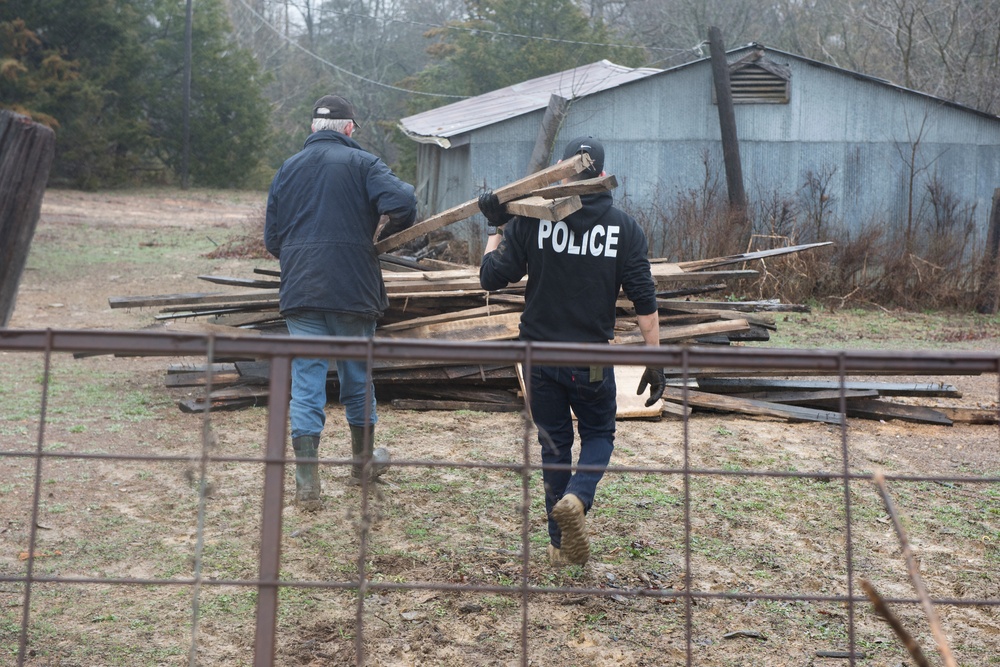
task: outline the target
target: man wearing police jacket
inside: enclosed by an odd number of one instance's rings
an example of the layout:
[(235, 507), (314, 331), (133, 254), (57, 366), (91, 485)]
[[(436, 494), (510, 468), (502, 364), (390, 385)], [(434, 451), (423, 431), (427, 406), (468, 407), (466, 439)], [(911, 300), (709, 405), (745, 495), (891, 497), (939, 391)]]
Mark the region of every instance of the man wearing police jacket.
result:
[[(659, 324), (654, 283), (649, 266), (647, 238), (633, 218), (614, 206), (609, 191), (581, 196), (582, 208), (558, 222), (511, 216), (491, 190), (480, 195), (478, 204), (492, 231), (480, 267), (481, 287), (493, 291), (519, 281), (527, 274), (525, 305), (519, 326), (520, 340), (607, 344), (614, 336), (617, 298), (621, 289), (633, 304), (645, 344), (659, 346)], [(552, 565), (585, 564), (591, 555), (585, 517), (593, 504), (597, 487), (614, 449), (616, 402), (614, 368), (578, 364), (573, 366), (532, 366), (530, 381), (530, 408), (541, 448), (549, 537), (548, 555)], [(592, 178), (604, 174), (604, 149), (599, 141), (586, 135), (569, 141), (562, 159), (587, 152), (594, 164), (575, 178)], [(649, 406), (660, 399), (665, 385), (662, 368), (645, 368), (637, 394), (650, 387)], [(580, 437), (580, 453), (575, 470), (571, 469), (574, 434), (571, 410), (576, 415)]]

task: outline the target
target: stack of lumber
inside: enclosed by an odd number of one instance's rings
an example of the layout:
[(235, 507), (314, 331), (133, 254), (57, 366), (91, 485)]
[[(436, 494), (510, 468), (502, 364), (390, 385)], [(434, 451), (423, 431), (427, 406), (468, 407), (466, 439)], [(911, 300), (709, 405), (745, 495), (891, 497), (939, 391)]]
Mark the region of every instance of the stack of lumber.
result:
[[(383, 256), (383, 275), (391, 304), (376, 332), (376, 338), (413, 338), (469, 342), (515, 340), (518, 336), (518, 326), (524, 302), (524, 281), (492, 294), (480, 288), (477, 268)], [(721, 271), (719, 267), (744, 263), (768, 255), (801, 251), (821, 244), (750, 253), (698, 263), (693, 271), (687, 263), (651, 262), (658, 289), (660, 312), (660, 341), (665, 344), (688, 342), (728, 344), (733, 341), (766, 340), (775, 326), (773, 312), (807, 312), (807, 307), (772, 302), (718, 302), (685, 300), (692, 295), (725, 288), (720, 278), (745, 276), (749, 270)], [(414, 361), (376, 362), (372, 375), (380, 398), (404, 409), (465, 409), (487, 411), (513, 411), (523, 409), (523, 387), (516, 368)], [(214, 292), (109, 298), (111, 308), (160, 308), (155, 319), (159, 326), (182, 331), (209, 331), (247, 335), (288, 333), (278, 309), (278, 271), (255, 269), (267, 279), (201, 275), (206, 282), (244, 289), (235, 293)], [(180, 401), (182, 411), (238, 409), (267, 403), (268, 364), (250, 359), (217, 360), (211, 367), (182, 364), (169, 367), (165, 384), (171, 387), (198, 387), (207, 385), (211, 374), (211, 394)], [(643, 342), (630, 301), (619, 301), (614, 345), (635, 345)], [(664, 403), (633, 414), (648, 419), (671, 407)], [(327, 393), (336, 397), (338, 388), (335, 366), (331, 366)]]
[[(808, 377), (788, 379), (788, 373), (763, 368), (751, 374), (720, 369), (666, 369), (669, 383), (662, 402), (647, 409), (633, 396), (639, 368), (618, 367), (619, 418), (655, 419), (665, 415), (682, 416), (691, 412), (723, 412), (796, 421), (842, 424), (841, 399), (845, 401), (847, 417), (949, 425), (955, 422), (997, 423), (996, 411), (933, 404), (933, 400), (962, 398), (953, 385), (940, 383), (910, 384), (848, 379), (842, 389), (838, 378)], [(516, 340), (523, 303), (523, 283), (496, 294), (479, 289), (476, 267), (434, 266), (401, 270), (398, 258), (384, 259), (384, 274), (390, 296), (390, 307), (376, 332), (376, 338), (412, 338), (463, 341)], [(378, 398), (400, 409), (436, 410), (519, 411), (524, 409), (522, 380), (516, 366), (456, 364), (416, 361), (376, 361), (372, 372)], [(808, 312), (808, 307), (771, 301), (745, 302), (690, 300), (684, 295), (702, 293), (706, 288), (699, 270), (688, 270), (689, 263), (652, 262), (659, 276), (670, 275), (669, 289), (659, 293), (660, 342), (665, 343), (729, 344), (736, 341), (765, 341), (776, 327), (774, 312)], [(236, 293), (197, 293), (109, 299), (113, 308), (160, 308), (154, 326), (186, 331), (212, 331), (230, 334), (288, 333), (277, 309), (276, 280), (255, 281), (204, 275), (205, 280), (253, 289)], [(174, 364), (168, 367), (165, 382), (171, 388), (211, 386), (211, 392), (178, 401), (183, 411), (234, 410), (268, 403), (268, 363), (251, 359), (230, 359), (211, 364)], [(643, 343), (630, 302), (620, 300), (614, 345), (631, 345)], [(760, 258), (761, 253), (750, 253), (712, 263), (712, 267)], [(327, 394), (337, 397), (339, 388), (335, 367), (331, 365)], [(813, 246), (782, 249), (793, 253)]]
[[(480, 288), (477, 267), (397, 256), (388, 253), (425, 234), (479, 212), (476, 199), (421, 221), (405, 231), (376, 241), (390, 304), (376, 332), (376, 338), (411, 338), (460, 341), (516, 340), (524, 299), (525, 280), (492, 294)], [(726, 280), (757, 275), (747, 263), (830, 244), (816, 243), (685, 262), (651, 259), (651, 268), (657, 287), (661, 343), (728, 344), (739, 341), (766, 341), (775, 327), (774, 312), (809, 312), (805, 306), (768, 301), (746, 302), (691, 300), (726, 288)], [(658, 418), (665, 414), (682, 415), (692, 410), (725, 411), (795, 420), (841, 423), (839, 386), (819, 379), (812, 386), (767, 384), (767, 380), (719, 377), (719, 371), (688, 370), (686, 377), (694, 384), (669, 386), (662, 401), (648, 408), (634, 394), (642, 369), (619, 367), (619, 418)], [(371, 372), (379, 399), (402, 409), (517, 411), (523, 410), (523, 381), (516, 366), (413, 361), (376, 361)], [(248, 335), (288, 332), (278, 309), (279, 271), (255, 268), (255, 277), (199, 276), (206, 282), (242, 290), (238, 292), (213, 292), (110, 298), (111, 308), (159, 308), (157, 326), (186, 331), (210, 331)], [(182, 411), (239, 409), (267, 403), (269, 364), (253, 359), (217, 359), (212, 365), (176, 364), (167, 369), (166, 385), (212, 389), (178, 403)], [(580, 195), (613, 189), (617, 184), (614, 176), (551, 185), (590, 166), (590, 157), (584, 153), (496, 190), (497, 197), (514, 214), (556, 221), (581, 208)], [(883, 398), (901, 390), (884, 384), (877, 386), (851, 386), (846, 393), (849, 416), (905, 419), (949, 424), (954, 415), (887, 403)], [(635, 345), (643, 342), (630, 301), (620, 300), (613, 345)], [(955, 396), (955, 389), (938, 387), (904, 395)], [(329, 396), (337, 396), (339, 388), (335, 366), (331, 364), (327, 387)], [(668, 371), (668, 377), (681, 378), (681, 370)]]

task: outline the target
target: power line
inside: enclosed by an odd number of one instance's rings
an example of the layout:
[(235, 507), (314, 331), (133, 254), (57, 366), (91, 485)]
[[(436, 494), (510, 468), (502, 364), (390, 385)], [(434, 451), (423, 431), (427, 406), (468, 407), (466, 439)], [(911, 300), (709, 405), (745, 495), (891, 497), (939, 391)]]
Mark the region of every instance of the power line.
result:
[(286, 36), (263, 16), (243, 0), (238, 0), (240, 4), (258, 19), (264, 25), (286, 42), (318, 61), (344, 74), (374, 85), (409, 94), (459, 99), (467, 99), (467, 96), (431, 93), (402, 88), (371, 79), (348, 70), (333, 63), (312, 52)]
[(330, 13), (339, 15), (378, 21), (407, 24), (428, 28), (441, 28), (449, 30), (464, 31), (479, 34), (512, 37), (521, 39), (553, 42), (573, 45), (592, 46), (667, 52), (678, 54), (689, 53), (692, 49), (685, 49), (622, 44), (578, 41), (489, 30), (481, 28), (475, 28), (458, 25), (443, 25), (403, 19), (374, 17), (368, 15), (337, 10), (324, 7), (318, 10), (319, 13)]

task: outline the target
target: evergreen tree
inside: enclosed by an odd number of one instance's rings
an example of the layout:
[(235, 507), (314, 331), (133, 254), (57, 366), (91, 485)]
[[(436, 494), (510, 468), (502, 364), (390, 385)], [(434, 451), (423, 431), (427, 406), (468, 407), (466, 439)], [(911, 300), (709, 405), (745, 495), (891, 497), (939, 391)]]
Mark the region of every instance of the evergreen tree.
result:
[[(171, 181), (181, 156), (184, 3), (173, 0), (0, 0), (0, 106), (24, 113), (56, 130), (56, 155), (50, 182), (93, 188), (153, 180)], [(263, 83), (255, 62), (247, 53), (229, 44), (228, 25), (220, 0), (199, 0), (195, 11), (193, 93), (191, 110), (193, 182), (198, 185), (228, 186), (245, 184), (255, 173), (269, 126), (269, 107), (261, 93)]]
[[(5, 64), (0, 90), (0, 105), (24, 113), (56, 130), (56, 155), (50, 178), (54, 182), (64, 182), (86, 187), (123, 182), (152, 144), (140, 112), (141, 73), (146, 63), (136, 29), (140, 19), (134, 4), (105, 0), (8, 0), (0, 4), (0, 30), (5, 35), (0, 45)], [(9, 42), (6, 35), (17, 36)]]
[(467, 20), (429, 31), (428, 36), (438, 39), (427, 51), (437, 60), (416, 76), (416, 85), (423, 90), (461, 95), (476, 95), (530, 79), (605, 59), (624, 65), (637, 66), (644, 62), (643, 50), (613, 45), (617, 39), (599, 18), (591, 20), (570, 0), (466, 0)]
[[(236, 46), (229, 32), (230, 28), (224, 9), (218, 0), (198, 0), (192, 27), (193, 55), (190, 114), (190, 173), (193, 183), (204, 186), (231, 187), (262, 183), (263, 174), (259, 171), (262, 156), (270, 139), (270, 108), (262, 92), (267, 77), (261, 74), (256, 61), (248, 50)], [(153, 71), (147, 74), (148, 95), (146, 112), (156, 144), (156, 156), (175, 172), (180, 170), (183, 144), (183, 80), (185, 3), (158, 0), (149, 41)]]

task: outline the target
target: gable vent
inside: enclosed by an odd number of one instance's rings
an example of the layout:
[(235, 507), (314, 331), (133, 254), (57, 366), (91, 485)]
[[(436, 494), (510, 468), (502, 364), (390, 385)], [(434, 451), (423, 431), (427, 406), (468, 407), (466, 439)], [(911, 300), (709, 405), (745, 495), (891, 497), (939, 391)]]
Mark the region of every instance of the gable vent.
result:
[(788, 89), (788, 81), (774, 73), (756, 65), (749, 65), (730, 73), (730, 84), (733, 103), (774, 103), (787, 104), (789, 100)]
[[(789, 104), (791, 69), (786, 65), (782, 65), (769, 60), (761, 51), (755, 51), (749, 55), (729, 65), (730, 90), (733, 104)], [(713, 103), (718, 103), (713, 86), (712, 93)]]

